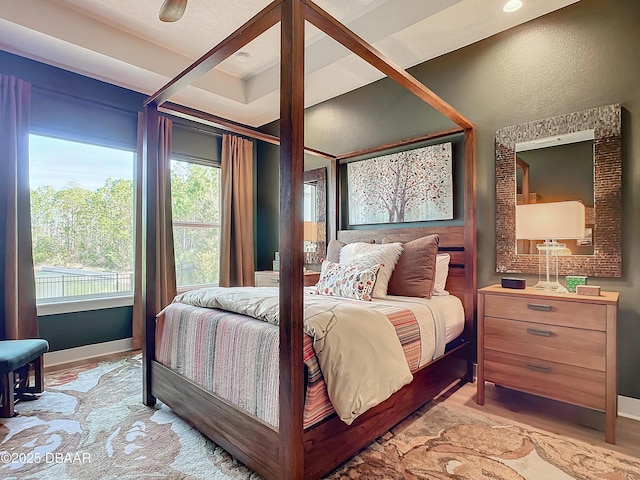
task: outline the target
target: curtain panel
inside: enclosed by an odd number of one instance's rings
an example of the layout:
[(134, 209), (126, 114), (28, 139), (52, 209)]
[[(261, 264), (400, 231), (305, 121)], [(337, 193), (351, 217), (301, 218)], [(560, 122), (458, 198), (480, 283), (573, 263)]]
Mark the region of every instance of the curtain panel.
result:
[(253, 218), (253, 142), (234, 135), (224, 134), (222, 138), (221, 184), (221, 229), (219, 286), (253, 286), (255, 282), (254, 263)]
[(151, 156), (144, 157), (143, 146), (145, 119), (144, 113), (138, 113), (138, 141), (137, 158), (135, 174), (136, 180), (135, 211), (136, 220), (135, 225), (135, 279), (132, 336), (134, 349), (141, 348), (144, 320), (143, 278), (142, 267), (146, 253), (143, 249), (143, 174), (144, 162), (156, 162), (157, 176), (154, 180), (155, 184), (150, 190), (154, 191), (157, 204), (157, 215), (155, 219), (157, 254), (155, 260), (156, 266), (155, 289), (158, 301), (155, 307), (154, 314), (160, 311), (172, 301), (177, 292), (171, 202), (171, 180), (172, 120), (166, 117), (158, 116), (158, 123), (153, 127), (158, 129), (158, 140), (157, 157)]
[(4, 226), (0, 231), (0, 271), (2, 275), (2, 284), (0, 290), (0, 336), (4, 339), (15, 339), (34, 338), (38, 336), (35, 283), (32, 250), (29, 180), (29, 141), (31, 84), (15, 77), (0, 74), (0, 225)]

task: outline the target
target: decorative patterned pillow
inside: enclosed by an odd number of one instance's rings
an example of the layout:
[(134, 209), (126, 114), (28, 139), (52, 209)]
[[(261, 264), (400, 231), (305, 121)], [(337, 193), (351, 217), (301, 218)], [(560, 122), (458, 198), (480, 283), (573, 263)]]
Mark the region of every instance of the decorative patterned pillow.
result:
[(356, 264), (349, 265), (332, 262), (325, 260), (322, 265), (320, 277), (316, 287), (315, 294), (323, 295), (336, 296), (366, 301), (371, 301), (373, 288), (376, 282), (377, 274), (380, 268), (379, 264), (370, 267), (366, 267)]
[(386, 298), (388, 285), (393, 270), (403, 249), (402, 244), (398, 242), (385, 244), (372, 244), (360, 242), (346, 244), (340, 251), (340, 263), (349, 264), (356, 264), (368, 267), (379, 264), (380, 268), (377, 274), (377, 280), (371, 295), (376, 298)]

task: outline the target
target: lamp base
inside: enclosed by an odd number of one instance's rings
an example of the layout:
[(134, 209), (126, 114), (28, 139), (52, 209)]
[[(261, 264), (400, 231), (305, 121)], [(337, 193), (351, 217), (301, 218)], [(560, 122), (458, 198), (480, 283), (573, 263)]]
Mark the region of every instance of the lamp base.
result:
[(552, 291), (556, 293), (568, 293), (568, 290), (558, 282), (554, 281), (545, 281), (541, 280), (532, 287), (539, 290)]

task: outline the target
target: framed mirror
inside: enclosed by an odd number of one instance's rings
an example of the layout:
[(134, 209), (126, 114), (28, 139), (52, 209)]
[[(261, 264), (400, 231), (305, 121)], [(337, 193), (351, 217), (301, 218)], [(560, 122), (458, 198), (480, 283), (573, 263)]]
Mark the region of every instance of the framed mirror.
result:
[(496, 134), (496, 271), (502, 273), (519, 273), (536, 274), (539, 270), (537, 251), (534, 241), (515, 238), (516, 204), (577, 200), (585, 205), (585, 233), (583, 238), (566, 242), (568, 246), (558, 260), (559, 275), (584, 275), (594, 277), (621, 277), (621, 222), (622, 218), (621, 203), (621, 106), (616, 104), (502, 128)]
[(320, 264), (326, 256), (326, 225), (327, 187), (326, 168), (322, 167), (304, 172), (304, 242), (305, 264)]

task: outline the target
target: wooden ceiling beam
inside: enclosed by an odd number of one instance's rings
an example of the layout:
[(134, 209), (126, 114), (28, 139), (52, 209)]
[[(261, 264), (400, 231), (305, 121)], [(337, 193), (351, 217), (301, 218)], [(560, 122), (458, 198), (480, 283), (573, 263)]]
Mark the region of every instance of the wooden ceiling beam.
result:
[[(242, 124), (208, 113), (188, 107), (172, 103), (166, 103), (162, 106), (158, 107), (158, 111), (174, 116), (217, 128), (275, 145), (280, 145), (280, 138), (276, 136), (265, 133), (247, 125)], [(305, 147), (305, 153), (316, 156), (332, 160), (335, 159), (335, 155), (316, 149)]]
[(154, 101), (158, 106), (165, 102), (181, 89), (192, 84), (197, 79), (209, 71), (280, 21), (282, 0), (276, 0), (269, 5), (217, 45), (206, 53), (145, 101), (144, 107)]
[(339, 22), (319, 7), (309, 0), (305, 0), (305, 19), (371, 65), (430, 105), (439, 112), (464, 129), (473, 128), (474, 124), (436, 94), (403, 69), (391, 61), (376, 49)]

